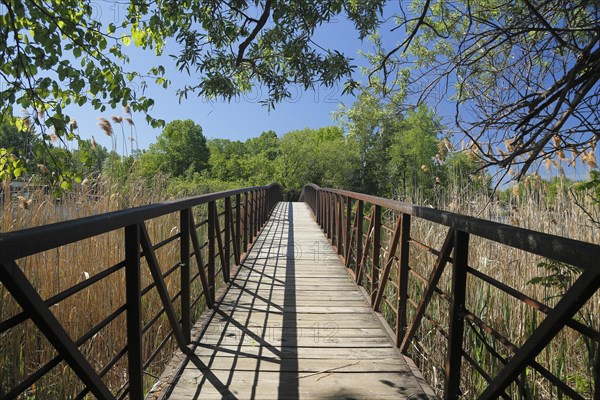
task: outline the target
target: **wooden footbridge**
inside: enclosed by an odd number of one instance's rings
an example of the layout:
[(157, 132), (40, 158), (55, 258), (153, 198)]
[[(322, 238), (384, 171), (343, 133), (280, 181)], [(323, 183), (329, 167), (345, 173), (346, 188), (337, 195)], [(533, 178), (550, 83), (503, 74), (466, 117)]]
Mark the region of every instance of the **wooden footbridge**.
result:
[[(299, 202), (283, 202), (280, 186), (275, 185), (239, 189), (100, 215), (0, 235), (0, 272), (2, 303), (0, 307), (0, 348), (5, 364), (0, 366), (0, 398), (180, 399), (326, 399), (541, 398), (600, 399), (600, 335), (596, 327), (575, 316), (592, 301), (598, 301), (600, 246), (459, 215), (352, 192), (306, 185)], [(571, 266), (577, 277), (553, 308), (494, 278), (486, 269), (477, 267), (469, 256), (470, 246), (484, 242), (505, 246)], [(122, 260), (50, 296), (42, 296), (33, 263), (37, 255), (115, 232), (121, 233)], [(559, 372), (538, 357), (557, 336), (567, 331), (597, 351), (597, 358), (590, 357), (587, 385), (575, 385), (568, 372)], [(84, 332), (72, 332), (70, 320), (60, 314), (61, 305), (103, 282), (123, 293), (123, 303), (118, 303)], [(473, 300), (482, 284), (512, 305), (517, 304), (539, 315), (538, 322), (521, 342), (514, 343), (499, 321), (489, 321)], [(32, 364), (7, 362), (11, 337), (22, 335), (34, 328), (57, 352)], [(149, 222), (176, 217), (177, 228), (167, 237), (157, 237)], [(103, 331), (120, 322), (124, 342), (102, 342)], [(434, 243), (426, 243), (418, 234), (436, 228), (440, 233)], [(103, 364), (94, 355), (94, 345), (115, 356)], [(531, 390), (538, 385), (553, 388), (550, 392)], [(21, 343), (21, 352), (40, 343)], [(11, 301), (20, 306), (20, 311), (8, 311)], [(69, 368), (73, 376), (54, 373)], [(159, 253), (172, 246), (166, 258)], [(152, 293), (158, 306), (152, 309)]]

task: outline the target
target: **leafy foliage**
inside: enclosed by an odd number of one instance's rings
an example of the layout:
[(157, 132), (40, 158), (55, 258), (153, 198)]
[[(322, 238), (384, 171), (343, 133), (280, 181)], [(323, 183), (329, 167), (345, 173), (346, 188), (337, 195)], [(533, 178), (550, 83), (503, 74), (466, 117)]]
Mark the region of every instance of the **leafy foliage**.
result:
[(375, 37), (376, 51), (372, 58), (371, 81), (388, 93), (398, 90), (417, 103), (450, 101), (456, 105), (456, 122), (462, 133), (471, 140), (472, 154), (489, 164), (506, 168), (513, 167), (517, 178), (522, 178), (540, 160), (555, 159), (573, 162), (578, 159), (594, 167), (600, 120), (598, 110), (600, 99), (599, 3), (584, 0), (541, 2), (527, 0), (511, 1), (479, 0), (473, 1), (415, 0), (405, 5), (400, 2), (400, 10), (395, 12), (395, 32), (405, 31), (392, 49), (386, 49), (379, 38)]

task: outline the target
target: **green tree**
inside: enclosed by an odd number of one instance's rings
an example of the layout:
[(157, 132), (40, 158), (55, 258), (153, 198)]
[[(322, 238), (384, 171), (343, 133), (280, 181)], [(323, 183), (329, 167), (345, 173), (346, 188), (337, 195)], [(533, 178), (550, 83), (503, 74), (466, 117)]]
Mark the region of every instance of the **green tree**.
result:
[(348, 140), (358, 153), (359, 159), (359, 166), (353, 179), (352, 187), (358, 191), (370, 194), (384, 196), (389, 194), (391, 181), (389, 167), (391, 155), (389, 151), (394, 133), (398, 128), (403, 118), (402, 114), (396, 111), (394, 102), (387, 102), (373, 90), (367, 89), (359, 93), (354, 104), (348, 108), (342, 107), (336, 117), (346, 129), (348, 133)]
[(281, 183), (288, 194), (293, 198), (297, 196), (305, 184), (311, 182), (322, 186), (344, 188), (348, 188), (354, 175), (358, 162), (358, 158), (356, 153), (344, 136), (343, 131), (337, 127), (326, 127), (315, 130), (309, 129), (294, 131), (285, 134), (281, 139), (279, 156), (277, 160), (277, 167), (276, 180)]
[(209, 151), (206, 140), (199, 125), (188, 119), (189, 120), (176, 120), (171, 122), (166, 125), (163, 131), (158, 137), (156, 143), (151, 145), (148, 151), (140, 155), (138, 162), (138, 170), (140, 174), (146, 177), (150, 177), (157, 173), (168, 174), (174, 176), (182, 176), (186, 171), (195, 172), (200, 172), (208, 169)]
[(439, 161), (442, 157), (440, 153), (440, 144), (441, 124), (433, 111), (422, 105), (415, 111), (408, 111), (401, 123), (397, 125), (397, 130), (393, 132), (390, 149), (389, 174), (392, 184), (392, 190), (396, 193), (390, 193), (405, 196), (410, 196), (418, 190), (426, 197), (431, 196), (435, 185), (440, 183), (439, 170), (440, 170)]
[(484, 161), (484, 166), (494, 165), (507, 169), (513, 167), (517, 179), (525, 176), (541, 159), (564, 158), (569, 150), (573, 159), (593, 156), (600, 129), (598, 106), (600, 99), (600, 6), (598, 2), (579, 0), (536, 1), (532, 0), (501, 1), (493, 0), (462, 0), (450, 2), (443, 0), (414, 0), (409, 2), (399, 2), (400, 9), (393, 10), (395, 25), (392, 31), (400, 34), (395, 45), (387, 48), (376, 38), (376, 51), (372, 59), (371, 81), (383, 81), (381, 87), (388, 91), (393, 87), (418, 104), (425, 101), (436, 102), (450, 98), (456, 109), (455, 119), (459, 129), (471, 141), (473, 154)]

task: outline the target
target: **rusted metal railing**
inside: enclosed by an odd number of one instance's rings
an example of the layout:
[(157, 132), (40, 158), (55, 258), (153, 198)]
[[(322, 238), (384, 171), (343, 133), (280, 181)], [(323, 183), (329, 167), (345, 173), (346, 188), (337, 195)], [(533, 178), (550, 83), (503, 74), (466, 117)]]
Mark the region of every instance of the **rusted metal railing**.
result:
[[(387, 318), (396, 337), (396, 344), (405, 355), (414, 344), (422, 322), (425, 318), (446, 341), (444, 399), (458, 399), (461, 394), (461, 373), (465, 367), (474, 368), (487, 382), (487, 386), (477, 396), (481, 399), (508, 398), (507, 390), (513, 383), (526, 378), (525, 369), (530, 367), (557, 388), (562, 395), (582, 400), (584, 396), (571, 387), (564, 377), (560, 378), (536, 361), (536, 357), (566, 325), (599, 346), (600, 335), (598, 331), (573, 317), (600, 288), (600, 246), (493, 222), (349, 191), (323, 188), (310, 184), (304, 187), (301, 197), (311, 208), (318, 223), (348, 269), (349, 273), (366, 291), (371, 300), (372, 309), (379, 311), (383, 303), (392, 314)], [(480, 270), (469, 265), (470, 237), (477, 237), (580, 268), (582, 272), (553, 308), (489, 276)], [(520, 347), (515, 345), (497, 329), (476, 314), (477, 310), (467, 310), (467, 279), (476, 279), (546, 315)], [(486, 371), (464, 347), (465, 321), (494, 339), (496, 343), (484, 343), (488, 352), (501, 363), (498, 371)], [(439, 250), (427, 245), (411, 235), (411, 229), (418, 218), (448, 230), (444, 242)], [(423, 250), (436, 256), (428, 277), (412, 268), (409, 257), (411, 249)], [(434, 294), (447, 303), (450, 314), (445, 325), (426, 312)], [(600, 399), (600, 365), (596, 365), (593, 378), (595, 382), (594, 397)], [(439, 287), (440, 280), (448, 262), (451, 264), (451, 276), (447, 287)], [(422, 284), (413, 299), (409, 295), (409, 284), (414, 278)], [(503, 357), (498, 349), (503, 347), (512, 357)], [(386, 220), (381, 219), (384, 211), (387, 216)]]
[[(56, 356), (11, 388), (2, 388), (3, 399), (16, 399), (62, 361), (66, 361), (84, 384), (84, 389), (75, 398), (85, 398), (88, 392), (101, 399), (123, 398), (144, 399), (144, 370), (173, 336), (179, 348), (184, 352), (191, 340), (192, 317), (189, 310), (202, 299), (211, 308), (215, 301), (216, 280), (222, 274), (224, 283), (230, 279), (232, 265), (237, 265), (282, 196), (281, 186), (274, 184), (268, 186), (252, 187), (208, 194), (176, 201), (145, 206), (24, 230), (0, 234), (0, 281), (22, 308), (22, 312), (0, 322), (0, 337), (30, 319), (58, 352)], [(17, 260), (116, 230), (124, 230), (124, 260), (47, 299), (42, 298), (18, 264)], [(73, 340), (52, 312), (50, 308), (91, 286), (123, 270), (125, 274), (126, 303), (119, 305), (113, 310), (106, 310), (107, 316), (81, 337)], [(80, 349), (99, 332), (126, 312), (127, 343), (108, 364), (98, 372)], [(179, 232), (158, 243), (152, 243), (145, 221), (177, 212), (180, 221)], [(143, 333), (164, 314), (168, 317), (169, 331), (163, 341), (145, 359), (142, 350)], [(111, 391), (102, 379), (115, 364), (126, 356), (128, 381), (118, 393)], [(179, 241), (180, 261), (165, 273), (161, 270), (156, 254), (157, 249), (175, 241)], [(142, 298), (153, 288), (157, 289), (163, 308), (142, 326)], [(165, 284), (165, 278), (176, 271), (180, 272), (180, 291), (173, 295), (169, 293)], [(146, 258), (152, 279), (150, 286), (142, 287), (140, 260)], [(194, 209), (201, 205), (206, 219), (194, 221)], [(192, 276), (190, 266), (193, 256), (198, 266), (198, 271)], [(192, 293), (192, 284), (199, 280), (201, 292)], [(179, 317), (173, 304), (179, 299)], [(199, 231), (206, 240), (200, 244)]]

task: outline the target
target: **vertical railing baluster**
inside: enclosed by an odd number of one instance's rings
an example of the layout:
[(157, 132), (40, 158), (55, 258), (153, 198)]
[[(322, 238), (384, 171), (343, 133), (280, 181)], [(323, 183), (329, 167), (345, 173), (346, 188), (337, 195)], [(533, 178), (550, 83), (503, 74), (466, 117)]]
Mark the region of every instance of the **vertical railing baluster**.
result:
[(227, 196), (224, 200), (224, 208), (225, 212), (224, 221), (225, 226), (224, 239), (224, 249), (225, 257), (224, 255), (225, 262), (225, 266), (222, 267), (227, 269), (227, 277), (230, 277), (231, 264), (230, 260), (231, 254), (231, 213), (232, 215), (231, 198)]
[(328, 201), (329, 225), (328, 229), (329, 237), (333, 244), (334, 236), (334, 229), (333, 231), (334, 223), (334, 198), (333, 193), (328, 193)]
[(328, 202), (328, 193), (324, 191), (323, 196), (323, 209), (324, 217), (323, 226), (323, 230), (326, 235), (327, 239), (328, 237), (328, 227), (329, 222), (328, 207), (329, 207)]
[(398, 314), (396, 320), (396, 346), (400, 347), (405, 335), (407, 324), (407, 308), (408, 290), (409, 268), (410, 233), (411, 215), (403, 213), (401, 217), (401, 227), (399, 248), (399, 266), (397, 286), (398, 286), (397, 306)]
[(373, 215), (374, 220), (373, 223), (373, 244), (371, 274), (371, 299), (373, 305), (374, 303), (377, 288), (379, 283), (379, 262), (380, 256), (381, 234), (381, 206), (376, 205)]
[(317, 225), (318, 223), (320, 226), (320, 198), (319, 191), (315, 190), (314, 192), (315, 204), (315, 209)]
[(243, 251), (246, 252), (248, 251), (248, 232), (249, 202), (249, 192), (244, 192), (244, 202), (243, 225)]
[(357, 227), (356, 242), (355, 265), (355, 274), (362, 268), (361, 265), (362, 256), (363, 248), (362, 242), (363, 238), (363, 231), (364, 209), (364, 204), (362, 200), (358, 200), (357, 209), (358, 216), (357, 217)]
[(462, 355), (462, 349), (464, 326), (464, 317), (463, 312), (465, 303), (467, 276), (469, 234), (461, 231), (455, 231), (454, 236), (454, 248), (452, 272), (452, 300), (448, 341), (448, 348), (446, 366), (446, 378), (444, 394), (444, 398), (448, 400), (460, 398), (460, 375)]
[(254, 195), (256, 199), (254, 206), (254, 223), (253, 238), (253, 242), (256, 237), (258, 233), (259, 224), (260, 196), (259, 190), (254, 191)]
[(215, 201), (209, 202), (207, 207), (208, 209), (207, 213), (208, 219), (207, 225), (208, 239), (208, 269), (207, 274), (209, 290), (209, 294), (213, 304), (215, 300), (215, 232), (215, 226), (216, 206)]
[(338, 195), (338, 209), (337, 234), (337, 251), (338, 255), (343, 255), (343, 249), (344, 237), (342, 233), (343, 232), (344, 210), (344, 203), (342, 195)]
[(235, 227), (235, 231), (234, 233), (237, 244), (237, 248), (238, 250), (235, 256), (235, 261), (236, 265), (239, 265), (241, 260), (242, 239), (241, 236), (241, 194), (236, 194), (236, 206)]
[(254, 239), (254, 227), (255, 205), (255, 191), (252, 191), (248, 194), (250, 194), (249, 221), (249, 227), (248, 231), (249, 237), (247, 242), (252, 243)]
[(320, 191), (318, 191), (319, 204), (318, 206), (319, 212), (319, 216), (318, 221), (319, 225), (323, 230), (323, 220), (324, 216), (323, 211), (323, 193)]
[(191, 302), (190, 285), (190, 218), (191, 208), (181, 210), (180, 215), (180, 270), (181, 304), (181, 314), (182, 320), (181, 325), (182, 331), (186, 344), (191, 343), (191, 319), (190, 306)]
[(337, 204), (337, 194), (332, 194), (332, 244), (335, 248), (337, 244), (337, 223), (338, 219)]
[(129, 398), (133, 400), (141, 400), (144, 398), (143, 381), (142, 328), (141, 303), (141, 282), (140, 259), (140, 232), (139, 225), (137, 224), (125, 227), (125, 261), (127, 316), (126, 315), (127, 335), (128, 367), (129, 383)]
[(351, 242), (350, 244), (351, 239), (352, 223), (352, 200), (350, 196), (347, 195), (345, 205), (346, 203), (345, 227), (344, 252), (345, 257), (344, 258), (345, 265), (349, 267), (349, 263), (350, 255), (349, 250), (351, 247)]

